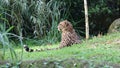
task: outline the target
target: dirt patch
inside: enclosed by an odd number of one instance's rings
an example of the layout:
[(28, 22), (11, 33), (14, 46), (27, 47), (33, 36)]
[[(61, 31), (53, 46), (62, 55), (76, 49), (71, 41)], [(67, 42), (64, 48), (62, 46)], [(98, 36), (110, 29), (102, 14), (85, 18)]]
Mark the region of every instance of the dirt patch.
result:
[(120, 44), (120, 39), (115, 39), (117, 40), (110, 40), (105, 43), (107, 44)]
[(116, 44), (120, 44), (120, 39), (116, 40), (112, 43)]
[(0, 65), (3, 65), (7, 63), (7, 61), (4, 61), (0, 60)]

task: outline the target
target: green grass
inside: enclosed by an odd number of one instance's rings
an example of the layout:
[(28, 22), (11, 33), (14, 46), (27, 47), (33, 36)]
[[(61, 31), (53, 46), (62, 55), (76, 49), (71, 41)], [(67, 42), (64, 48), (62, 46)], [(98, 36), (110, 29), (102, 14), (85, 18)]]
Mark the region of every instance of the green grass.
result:
[[(23, 61), (43, 59), (53, 59), (60, 60), (68, 58), (75, 58), (87, 60), (91, 61), (100, 62), (105, 62), (116, 63), (120, 63), (120, 59), (119, 61), (120, 57), (120, 33), (115, 33), (117, 34), (104, 35), (106, 36), (98, 37), (93, 37), (93, 38), (86, 41), (85, 40), (80, 44), (76, 44), (70, 47), (66, 47), (58, 50), (51, 50), (39, 52), (30, 52), (30, 53), (23, 51), (23, 59), (22, 59)], [(54, 48), (59, 46), (59, 44), (52, 45), (42, 46), (33, 46), (36, 44), (32, 44), (30, 45), (34, 45), (29, 47), (37, 49), (40, 48)], [(16, 46), (15, 50), (17, 54), (17, 55), (19, 59), (22, 52), (21, 48), (17, 47)], [(6, 54), (7, 53), (5, 56), (5, 60), (8, 60), (10, 58), (10, 54), (7, 50)]]

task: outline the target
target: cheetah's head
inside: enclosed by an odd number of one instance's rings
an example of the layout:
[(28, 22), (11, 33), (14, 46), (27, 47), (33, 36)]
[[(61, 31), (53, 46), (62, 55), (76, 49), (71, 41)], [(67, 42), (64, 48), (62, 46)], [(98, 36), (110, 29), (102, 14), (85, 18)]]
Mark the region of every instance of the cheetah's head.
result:
[(64, 31), (69, 31), (73, 30), (73, 26), (72, 25), (69, 21), (65, 20), (63, 21), (61, 21), (58, 26), (58, 30), (63, 32)]

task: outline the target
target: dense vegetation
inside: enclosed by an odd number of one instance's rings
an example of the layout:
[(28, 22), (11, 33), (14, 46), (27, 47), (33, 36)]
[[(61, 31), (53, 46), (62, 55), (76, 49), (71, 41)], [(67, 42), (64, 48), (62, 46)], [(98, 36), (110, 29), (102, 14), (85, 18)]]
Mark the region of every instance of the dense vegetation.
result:
[[(35, 38), (44, 39), (44, 41), (50, 43), (54, 41), (54, 42), (58, 42), (54, 40), (60, 40), (60, 35), (57, 30), (57, 26), (60, 21), (66, 19), (67, 19), (72, 22), (74, 27), (79, 34), (83, 36), (84, 36), (85, 33), (84, 32), (85, 29), (84, 24), (84, 9), (83, 0), (80, 1), (80, 0), (59, 0), (55, 1), (51, 0), (41, 1), (43, 0), (29, 0), (31, 1), (25, 0), (9, 0), (11, 1), (5, 0), (1, 0), (0, 3), (0, 19), (1, 25), (7, 26), (3, 28), (5, 29), (9, 29), (7, 28), (13, 27), (10, 32), (15, 34), (18, 35), (22, 34), (23, 37), (31, 38)], [(119, 0), (114, 0), (116, 1), (110, 0), (100, 0), (98, 1), (90, 0), (88, 1), (89, 13), (90, 32), (91, 35), (97, 35), (99, 32), (106, 33), (109, 26), (112, 22), (114, 20), (120, 16), (119, 11), (119, 7), (120, 3)], [(2, 29), (2, 26), (1, 27)]]
[[(51, 44), (59, 42), (61, 36), (59, 31), (58, 33), (57, 27), (58, 23), (62, 20), (67, 19), (72, 23), (77, 33), (84, 38), (85, 33), (85, 29), (84, 24), (85, 26), (84, 19), (84, 5), (83, 0), (0, 0), (0, 55), (4, 55), (2, 56), (0, 56), (2, 59), (6, 59), (3, 57), (6, 55), (6, 51), (8, 51), (9, 49), (10, 53), (8, 54), (7, 52), (7, 55), (11, 55), (12, 61), (15, 59), (15, 61), (18, 60), (17, 61), (21, 60), (23, 56), (23, 52), (19, 55), (21, 55), (18, 59), (17, 56), (17, 55), (13, 48), (13, 46), (15, 47), (17, 46), (21, 48), (21, 50), (23, 50), (22, 48), (24, 44), (33, 45), (39, 45), (37, 46), (46, 45), (51, 45)], [(91, 37), (101, 32), (104, 34), (106, 34), (109, 26), (112, 22), (115, 19), (120, 17), (120, 12), (119, 14), (120, 9), (119, 8), (120, 4), (120, 0), (101, 0), (97, 1), (93, 0), (89, 0), (88, 3), (90, 29), (90, 33)]]

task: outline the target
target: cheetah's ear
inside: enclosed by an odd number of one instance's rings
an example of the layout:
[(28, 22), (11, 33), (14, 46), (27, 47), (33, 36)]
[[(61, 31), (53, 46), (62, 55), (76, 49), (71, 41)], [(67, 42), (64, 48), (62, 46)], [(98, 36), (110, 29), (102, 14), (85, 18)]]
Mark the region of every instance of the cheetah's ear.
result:
[(65, 25), (68, 26), (69, 25), (68, 20), (65, 20)]
[(66, 18), (65, 21), (68, 21)]

